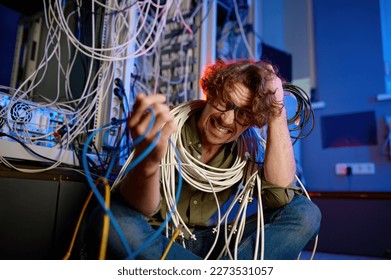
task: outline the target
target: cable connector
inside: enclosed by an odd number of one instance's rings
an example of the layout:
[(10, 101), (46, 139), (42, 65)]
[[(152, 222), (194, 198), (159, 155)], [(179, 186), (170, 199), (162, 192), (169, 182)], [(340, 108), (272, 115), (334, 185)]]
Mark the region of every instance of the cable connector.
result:
[(233, 225), (229, 225), (228, 230), (230, 231), (234, 234), (238, 233), (237, 232), (237, 228), (232, 226)]
[(249, 186), (250, 188), (248, 201), (251, 203), (253, 202), (253, 197), (255, 185), (255, 176), (250, 183)]
[(118, 97), (119, 100), (122, 100), (123, 98), (123, 92), (120, 88), (116, 87), (115, 89), (114, 87), (114, 95)]
[(127, 121), (126, 117), (125, 119), (118, 119), (115, 117), (114, 116), (111, 120), (111, 125), (116, 126), (122, 124), (122, 123)]
[(124, 93), (125, 91), (124, 85), (121, 79), (119, 78), (115, 78), (114, 82), (116, 86), (118, 86)]

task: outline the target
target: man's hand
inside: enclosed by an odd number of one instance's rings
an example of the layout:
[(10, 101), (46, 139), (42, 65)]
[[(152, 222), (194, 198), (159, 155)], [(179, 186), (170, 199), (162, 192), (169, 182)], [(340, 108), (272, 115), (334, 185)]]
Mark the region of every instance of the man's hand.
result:
[[(160, 202), (160, 163), (167, 149), (169, 136), (177, 129), (174, 123), (174, 118), (165, 102), (167, 97), (159, 94), (148, 96), (144, 94), (139, 94), (134, 105), (132, 113), (127, 122), (132, 138), (135, 139), (145, 134), (145, 138), (135, 147), (135, 157), (139, 156), (154, 140), (158, 135), (159, 131), (161, 133), (160, 137), (154, 149), (136, 166), (127, 175), (121, 183), (120, 188), (120, 192), (125, 201), (133, 208), (148, 216), (152, 215), (157, 208)], [(150, 131), (146, 133), (149, 124), (152, 118), (152, 111), (155, 116), (155, 121)]]
[(173, 122), (174, 118), (170, 111), (169, 107), (165, 104), (166, 98), (164, 95), (158, 94), (147, 96), (144, 94), (139, 94), (133, 108), (133, 112), (128, 120), (127, 124), (133, 139), (135, 139), (146, 133), (148, 127), (152, 119), (152, 114), (155, 114), (155, 120), (152, 128), (145, 136), (141, 143), (135, 147), (135, 156), (140, 155), (154, 140), (158, 136), (159, 130), (161, 134), (156, 146), (141, 164), (147, 170), (143, 170), (147, 173), (156, 171), (156, 169), (159, 165), (161, 160), (165, 153), (167, 148), (169, 136), (176, 130), (176, 126)]
[(272, 66), (270, 65), (269, 65), (266, 67), (270, 70), (272, 78), (268, 81), (266, 86), (269, 91), (274, 92), (275, 97), (277, 102), (283, 102), (284, 94), (282, 83), (281, 79), (276, 75), (274, 70)]

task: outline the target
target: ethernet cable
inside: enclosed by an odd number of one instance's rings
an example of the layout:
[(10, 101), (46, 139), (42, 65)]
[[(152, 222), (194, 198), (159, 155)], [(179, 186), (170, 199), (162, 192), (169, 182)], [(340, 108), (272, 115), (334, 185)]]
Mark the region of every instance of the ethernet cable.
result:
[[(255, 165), (259, 163), (260, 154), (258, 153), (255, 160), (250, 160), (246, 154), (249, 170), (246, 174), (251, 176), (246, 179), (247, 183), (243, 189), (243, 192), (235, 197), (234, 201), (223, 218), (225, 222), (226, 247), (221, 254), (226, 253), (232, 259), (237, 258), (237, 248), (244, 228), (247, 205), (246, 203), (250, 196), (250, 191), (247, 185), (250, 182), (256, 180), (257, 191), (258, 195), (258, 210), (257, 223), (259, 227), (257, 234), (257, 239), (256, 250), (254, 258), (258, 258), (259, 237), (261, 241), (261, 248), (260, 257), (263, 258), (264, 239), (263, 234), (263, 217), (261, 201), (261, 181), (257, 171)], [(225, 189), (224, 183), (228, 181), (230, 186), (234, 185), (238, 179), (242, 178), (244, 173), (243, 169), (245, 165), (241, 165), (236, 162), (231, 170), (221, 170), (214, 168), (207, 169), (208, 167), (201, 162), (193, 158), (184, 148), (178, 133), (173, 133), (172, 138), (176, 144), (182, 164), (182, 176), (189, 184), (198, 189), (205, 192), (211, 192), (214, 194)], [(176, 227), (181, 226), (192, 238), (196, 238), (187, 227), (177, 211), (172, 198), (170, 198), (172, 190), (168, 186), (175, 185), (174, 175), (175, 171), (171, 166), (175, 166), (175, 158), (168, 151), (162, 163), (162, 185), (166, 199), (169, 211), (174, 211), (174, 216), (172, 219)], [(184, 123), (192, 112), (204, 106), (204, 102), (200, 101), (196, 103), (192, 103), (192, 108), (186, 103), (179, 106), (172, 110), (179, 132)], [(227, 236), (228, 228), (227, 229), (228, 222), (227, 218), (229, 213), (232, 209), (234, 204), (241, 198), (244, 202), (239, 211), (236, 218), (231, 225), (233, 228), (229, 236)], [(236, 238), (235, 243), (234, 255), (232, 255), (228, 247), (234, 231), (239, 233)], [(216, 198), (216, 204), (218, 208), (219, 219), (216, 226), (219, 227), (222, 222), (220, 215), (219, 205)], [(244, 146), (240, 140), (238, 143), (239, 154), (243, 153)], [(256, 141), (265, 149), (266, 140), (260, 139)], [(256, 137), (257, 134), (250, 130), (248, 137)], [(255, 147), (250, 147), (251, 151)], [(206, 179), (206, 183), (201, 182)], [(171, 167), (169, 170), (165, 167)]]
[[(169, 211), (167, 216), (165, 219), (156, 231), (138, 248), (129, 256), (129, 259), (133, 259), (141, 252), (149, 246), (153, 241), (155, 239), (162, 234), (163, 231), (170, 221), (172, 217), (172, 211)], [(182, 189), (181, 162), (178, 162), (178, 167), (179, 173), (177, 185), (176, 184), (177, 190), (175, 196), (175, 201), (178, 202), (179, 200), (180, 194)], [(171, 145), (174, 149), (176, 151), (174, 144), (171, 139), (169, 141)]]
[[(125, 237), (122, 232), (119, 225), (116, 221), (114, 216), (111, 212), (105, 205), (103, 199), (97, 189), (95, 185), (92, 181), (92, 177), (89, 170), (86, 159), (87, 155), (87, 148), (89, 143), (98, 131), (102, 130), (111, 126), (112, 124), (103, 127), (99, 130), (93, 132), (89, 136), (84, 146), (83, 151), (83, 166), (86, 176), (88, 182), (91, 188), (105, 212), (108, 216), (113, 226), (117, 232), (124, 247), (128, 255), (128, 259), (135, 259), (136, 256), (152, 243), (155, 238), (163, 231), (165, 225), (170, 219), (170, 215), (166, 218), (166, 222), (164, 222), (160, 228), (151, 236), (138, 248), (132, 252), (129, 247)], [(135, 159), (133, 157), (129, 157), (132, 159), (129, 163), (125, 170), (125, 174), (134, 168), (138, 164), (155, 148), (156, 144), (160, 137), (160, 131), (149, 146)], [(133, 147), (140, 143), (150, 131), (155, 121), (155, 115), (153, 110), (149, 109), (152, 116), (151, 120), (144, 134), (135, 139), (132, 144)], [(182, 180), (179, 175), (176, 198), (176, 201), (178, 201), (182, 184)], [(111, 171), (113, 164), (113, 159), (111, 161), (105, 177), (106, 178)], [(127, 121), (126, 120), (118, 120), (115, 124)], [(179, 162), (179, 170), (181, 168)]]
[(85, 172), (87, 181), (89, 185), (100, 205), (105, 212), (109, 217), (110, 221), (118, 235), (123, 246), (129, 257), (132, 253), (132, 252), (122, 231), (119, 225), (110, 209), (107, 209), (105, 203), (104, 199), (97, 188), (93, 180), (86, 161), (88, 149), (88, 145), (92, 140), (96, 133), (108, 127), (110, 125), (106, 125), (106, 127), (103, 127), (99, 130), (95, 131), (89, 135), (86, 141), (86, 145), (84, 145), (82, 153), (83, 160), (82, 162), (83, 168)]
[(246, 36), (245, 33), (242, 22), (239, 12), (238, 7), (237, 0), (234, 0), (233, 3), (234, 3), (234, 7), (237, 21), (238, 21), (239, 28), (241, 33), (243, 42), (245, 45), (251, 59), (254, 59), (255, 57), (253, 53), (252, 49), (249, 44)]

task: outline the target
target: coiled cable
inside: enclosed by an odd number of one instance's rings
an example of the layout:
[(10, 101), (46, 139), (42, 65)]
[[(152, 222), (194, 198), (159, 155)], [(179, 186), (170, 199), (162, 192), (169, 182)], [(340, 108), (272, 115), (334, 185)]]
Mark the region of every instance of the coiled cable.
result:
[[(295, 97), (297, 104), (296, 112), (292, 118), (288, 119), (288, 124), (290, 133), (294, 144), (300, 139), (307, 137), (312, 131), (314, 127), (315, 123), (314, 111), (313, 111), (310, 99), (306, 92), (298, 86), (294, 85), (290, 83), (283, 83), (283, 90), (290, 93)], [(310, 127), (305, 132), (305, 128), (309, 125)], [(293, 127), (290, 125), (294, 125)]]

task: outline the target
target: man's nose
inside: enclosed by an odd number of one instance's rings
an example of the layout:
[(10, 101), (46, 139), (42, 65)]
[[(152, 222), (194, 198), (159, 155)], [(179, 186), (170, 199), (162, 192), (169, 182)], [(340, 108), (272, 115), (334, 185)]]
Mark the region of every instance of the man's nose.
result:
[(236, 110), (232, 109), (227, 111), (223, 113), (222, 113), (221, 117), (223, 121), (227, 124), (233, 124), (235, 121), (235, 111)]

